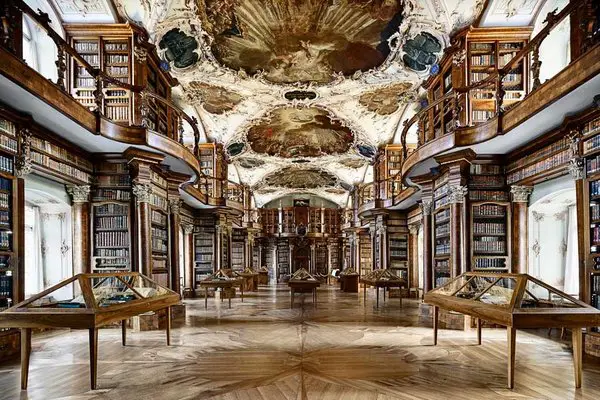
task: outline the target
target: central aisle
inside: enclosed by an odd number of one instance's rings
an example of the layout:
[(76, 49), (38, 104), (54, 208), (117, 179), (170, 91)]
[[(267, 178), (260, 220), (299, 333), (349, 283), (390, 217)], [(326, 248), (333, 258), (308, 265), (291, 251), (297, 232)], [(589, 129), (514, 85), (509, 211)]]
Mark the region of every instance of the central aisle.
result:
[[(568, 347), (546, 338), (546, 333), (519, 332), (518, 340), (516, 388), (513, 392), (506, 390), (506, 335), (504, 330), (483, 330), (483, 346), (476, 346), (475, 332), (440, 331), (440, 346), (432, 347), (432, 329), (418, 325), (418, 301), (405, 299), (401, 310), (397, 298), (389, 299), (376, 311), (374, 291), (370, 290), (365, 308), (361, 294), (341, 293), (335, 286), (321, 287), (318, 308), (313, 310), (309, 294), (302, 310), (299, 295), (294, 309), (289, 309), (289, 290), (284, 284), (273, 287), (261, 287), (259, 293), (249, 293), (242, 304), (239, 298), (233, 300), (231, 309), (217, 299), (209, 299), (209, 309), (204, 310), (204, 299), (186, 300), (187, 318), (173, 324), (172, 347), (165, 347), (164, 331), (128, 333), (128, 345), (124, 349), (120, 343), (120, 329), (101, 329), (100, 337), (98, 383), (100, 390), (89, 392), (87, 331), (59, 331), (34, 335), (31, 361), (29, 399), (159, 399), (164, 400), (197, 399), (495, 399), (499, 397), (533, 399), (567, 399), (575, 397), (571, 356)], [(0, 368), (0, 399), (19, 399), (19, 360)], [(600, 364), (585, 361), (583, 389), (577, 396), (578, 400), (600, 398)]]

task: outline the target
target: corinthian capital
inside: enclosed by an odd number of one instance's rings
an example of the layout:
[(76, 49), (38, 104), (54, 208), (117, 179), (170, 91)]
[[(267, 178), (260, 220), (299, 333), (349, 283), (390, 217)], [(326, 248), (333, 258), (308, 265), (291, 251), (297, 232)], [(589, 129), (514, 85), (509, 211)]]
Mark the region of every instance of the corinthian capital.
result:
[(527, 203), (529, 199), (529, 196), (532, 192), (533, 188), (529, 186), (520, 186), (514, 185), (516, 186), (511, 186), (512, 201), (515, 202), (523, 202)]
[(175, 199), (177, 200), (169, 200), (169, 205), (170, 213), (176, 215), (180, 214), (180, 210), (182, 203), (183, 202), (179, 199)]
[(466, 186), (465, 186), (454, 185), (449, 187), (448, 202), (451, 203), (463, 203), (468, 192), (468, 190)]
[(431, 215), (432, 211), (433, 202), (430, 200), (422, 200), (422, 202), (420, 204), (421, 211), (423, 216)]
[(152, 187), (149, 183), (133, 182), (132, 191), (138, 203), (151, 202)]
[(88, 202), (89, 200), (90, 186), (88, 185), (74, 186), (76, 185), (70, 185), (66, 188), (68, 194), (72, 196), (73, 203), (81, 203)]

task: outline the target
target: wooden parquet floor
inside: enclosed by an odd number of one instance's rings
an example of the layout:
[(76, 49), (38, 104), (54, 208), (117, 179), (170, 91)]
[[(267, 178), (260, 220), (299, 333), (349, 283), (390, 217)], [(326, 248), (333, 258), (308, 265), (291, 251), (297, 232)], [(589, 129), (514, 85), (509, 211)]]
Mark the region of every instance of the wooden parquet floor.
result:
[(574, 389), (573, 368), (569, 343), (547, 338), (547, 332), (518, 331), (515, 390), (506, 390), (506, 332), (500, 329), (484, 329), (482, 346), (476, 346), (476, 332), (440, 331), (439, 346), (432, 347), (432, 329), (418, 324), (418, 301), (405, 301), (401, 310), (397, 299), (388, 300), (376, 311), (373, 290), (364, 306), (361, 294), (342, 293), (333, 286), (319, 289), (318, 308), (313, 310), (309, 294), (303, 309), (298, 298), (295, 309), (289, 309), (289, 291), (286, 286), (264, 287), (241, 302), (235, 299), (231, 310), (217, 299), (210, 299), (208, 311), (204, 309), (203, 299), (187, 301), (186, 320), (174, 325), (171, 348), (166, 346), (163, 331), (143, 332), (128, 332), (128, 346), (121, 347), (119, 328), (100, 330), (98, 390), (90, 392), (87, 331), (56, 331), (34, 335), (28, 392), (19, 391), (19, 360), (0, 365), (0, 399), (87, 400), (155, 399), (168, 400), (195, 399), (251, 400), (258, 399), (286, 399), (301, 400), (324, 399), (348, 400), (357, 399), (600, 399), (600, 361), (589, 357), (584, 360), (583, 388), (579, 390)]

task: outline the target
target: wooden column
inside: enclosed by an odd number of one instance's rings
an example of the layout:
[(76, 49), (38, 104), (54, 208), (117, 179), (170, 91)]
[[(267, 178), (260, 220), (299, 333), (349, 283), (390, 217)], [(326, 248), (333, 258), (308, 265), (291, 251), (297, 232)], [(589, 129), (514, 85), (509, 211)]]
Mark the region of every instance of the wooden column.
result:
[(310, 246), (310, 259), (309, 272), (312, 273), (316, 273), (316, 244), (313, 242)]
[(190, 224), (183, 224), (184, 236), (184, 249), (185, 253), (184, 260), (185, 264), (184, 281), (184, 292), (189, 294), (193, 296), (195, 292), (195, 288), (194, 279), (195, 272), (194, 267), (195, 267), (194, 258), (194, 240), (193, 233), (194, 227)]
[(89, 201), (90, 185), (82, 185), (80, 186), (67, 186), (67, 191), (72, 198), (72, 240), (73, 272), (74, 274), (91, 272), (90, 239), (90, 206)]
[(136, 199), (136, 209), (137, 235), (137, 265), (138, 271), (147, 276), (152, 277), (152, 259), (150, 209), (149, 203), (151, 200), (152, 187), (150, 183), (133, 182), (132, 191)]
[(451, 273), (452, 278), (459, 276), (462, 272), (462, 259), (463, 247), (462, 234), (463, 228), (462, 224), (463, 218), (462, 219), (464, 201), (467, 190), (465, 186), (454, 185), (449, 187), (448, 200), (450, 204), (451, 217), (450, 226), (450, 251)]
[(180, 234), (179, 236), (181, 222), (180, 215), (181, 199), (175, 199), (169, 200), (169, 225), (170, 249), (169, 247), (170, 267), (171, 289), (177, 293), (181, 293), (180, 270), (179, 266), (180, 256)]
[(529, 196), (533, 189), (527, 186), (511, 186), (512, 202), (512, 253), (511, 268), (513, 273), (527, 273), (528, 269), (528, 204)]
[(433, 242), (432, 221), (432, 217), (431, 213), (433, 204), (431, 200), (423, 200), (420, 205), (422, 212), (422, 224), (424, 241), (423, 246), (423, 292), (426, 293), (433, 288)]

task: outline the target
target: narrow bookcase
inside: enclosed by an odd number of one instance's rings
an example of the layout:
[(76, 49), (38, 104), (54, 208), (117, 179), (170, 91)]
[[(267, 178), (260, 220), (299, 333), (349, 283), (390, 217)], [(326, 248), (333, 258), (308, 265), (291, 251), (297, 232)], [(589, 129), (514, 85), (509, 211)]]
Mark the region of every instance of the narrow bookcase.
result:
[(409, 272), (408, 263), (408, 235), (399, 233), (389, 233), (388, 242), (389, 240), (389, 268), (399, 276), (405, 279), (408, 279)]
[(151, 230), (150, 234), (151, 242), (152, 264), (152, 275), (157, 283), (168, 285), (169, 279), (169, 234), (167, 181), (158, 170), (151, 169), (151, 178), (152, 192), (150, 198), (150, 214)]
[(365, 275), (373, 270), (373, 256), (371, 238), (369, 232), (361, 232), (359, 235), (359, 240), (360, 272), (361, 276)]
[(196, 284), (203, 279), (207, 277), (214, 272), (215, 252), (215, 218), (209, 214), (208, 215), (202, 214), (196, 218), (194, 225), (194, 242), (195, 280)]
[(450, 224), (451, 211), (449, 205), (449, 185), (447, 175), (444, 175), (434, 181), (433, 200), (433, 205), (434, 209), (433, 214), (433, 239), (434, 245), (433, 282), (435, 288), (447, 282), (451, 277), (450, 260), (451, 238), (451, 222)]
[(233, 271), (242, 272), (245, 267), (244, 251), (245, 241), (245, 234), (243, 229), (236, 229), (234, 228), (232, 233), (231, 248), (231, 267), (230, 267)]

